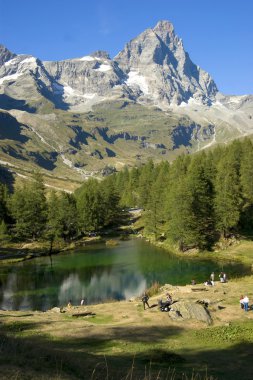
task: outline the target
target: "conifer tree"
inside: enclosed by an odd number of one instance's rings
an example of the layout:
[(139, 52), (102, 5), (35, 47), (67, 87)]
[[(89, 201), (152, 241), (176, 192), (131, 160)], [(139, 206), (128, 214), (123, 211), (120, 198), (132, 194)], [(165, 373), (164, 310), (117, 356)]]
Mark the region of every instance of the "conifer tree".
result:
[(249, 232), (253, 233), (253, 187), (252, 183), (253, 175), (253, 144), (249, 139), (245, 139), (242, 145), (242, 152), (240, 170), (240, 181), (242, 193), (242, 197), (243, 201), (242, 203), (241, 218), (241, 224), (243, 229)]
[(0, 184), (0, 221), (4, 220), (6, 222), (9, 218), (8, 204), (9, 198), (9, 194), (8, 190), (6, 186), (2, 184)]
[(165, 207), (165, 197), (168, 190), (169, 182), (169, 165), (167, 162), (163, 162), (155, 168), (156, 174), (154, 177), (155, 178), (150, 191), (146, 209), (144, 216), (145, 226), (145, 230), (149, 233), (154, 234), (156, 240), (158, 238), (159, 234), (163, 233), (163, 226), (165, 222), (166, 218)]
[(115, 186), (115, 182), (113, 177), (109, 176), (102, 182), (100, 186), (101, 188), (102, 199), (103, 205), (102, 209), (104, 213), (104, 225), (114, 224), (119, 220), (120, 214), (119, 200), (120, 198)]
[(240, 218), (240, 212), (242, 201), (240, 189), (240, 185), (238, 169), (238, 163), (236, 160), (236, 156), (233, 151), (226, 150), (224, 155), (221, 159), (217, 167), (217, 173), (215, 181), (215, 198), (214, 202), (215, 212), (216, 225), (217, 229), (222, 236), (226, 237), (232, 229), (236, 229)]
[(11, 203), (11, 211), (12, 215), (15, 220), (15, 228), (17, 236), (24, 239), (30, 238), (35, 239), (41, 237), (45, 228), (46, 220), (46, 204), (45, 191), (43, 181), (41, 175), (37, 173), (35, 173), (31, 181), (31, 182), (24, 184), (16, 190), (11, 198), (10, 205)]
[(171, 187), (167, 199), (167, 208), (168, 218), (167, 231), (167, 235), (170, 239), (178, 244), (180, 250), (184, 250), (188, 248), (196, 246), (196, 237), (195, 233), (197, 229), (196, 219), (192, 208), (193, 200), (193, 196), (191, 191), (187, 186), (187, 182), (185, 177), (180, 177)]
[(97, 231), (104, 225), (105, 217), (105, 211), (104, 207), (103, 198), (100, 186), (97, 180), (91, 179), (86, 182), (79, 190), (76, 194), (77, 202), (77, 207), (79, 218), (79, 222), (81, 231)]
[(155, 178), (154, 164), (152, 160), (151, 159), (141, 168), (140, 172), (139, 181), (139, 198), (140, 206), (144, 208), (145, 209), (147, 205), (149, 196), (151, 190), (152, 184)]
[(213, 197), (214, 195), (212, 182), (209, 176), (212, 171), (209, 165), (207, 166), (206, 154), (202, 153), (192, 158), (188, 171), (186, 181), (186, 185), (192, 196), (192, 201), (191, 210), (193, 218), (192, 232), (195, 237), (195, 243), (198, 248), (203, 249), (211, 246), (214, 234), (214, 222)]

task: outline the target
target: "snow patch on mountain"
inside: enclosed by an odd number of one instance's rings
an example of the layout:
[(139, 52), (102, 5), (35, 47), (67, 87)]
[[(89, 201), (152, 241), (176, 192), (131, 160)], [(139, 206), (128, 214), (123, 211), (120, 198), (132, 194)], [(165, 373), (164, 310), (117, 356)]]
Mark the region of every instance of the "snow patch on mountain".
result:
[(111, 66), (107, 64), (102, 64), (98, 67), (100, 68), (95, 69), (95, 71), (106, 72), (112, 70)]
[(128, 79), (124, 82), (130, 87), (139, 87), (139, 88), (144, 94), (148, 94), (149, 92), (149, 87), (147, 83), (146, 78), (137, 71), (135, 70), (128, 72)]
[(6, 81), (10, 81), (15, 80), (22, 75), (22, 73), (18, 73), (17, 71), (17, 73), (9, 75), (3, 76), (5, 77), (0, 78), (0, 85), (4, 83)]

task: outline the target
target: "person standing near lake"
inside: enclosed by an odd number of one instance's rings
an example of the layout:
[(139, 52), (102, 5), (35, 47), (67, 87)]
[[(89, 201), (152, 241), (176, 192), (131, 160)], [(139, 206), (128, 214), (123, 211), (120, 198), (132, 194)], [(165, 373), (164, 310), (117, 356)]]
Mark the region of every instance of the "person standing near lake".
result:
[(214, 285), (215, 275), (213, 271), (210, 276), (210, 279), (212, 283), (212, 285)]
[(148, 302), (149, 298), (146, 292), (145, 291), (142, 297), (142, 300), (144, 309), (145, 311), (145, 306), (147, 305), (149, 309), (150, 307)]

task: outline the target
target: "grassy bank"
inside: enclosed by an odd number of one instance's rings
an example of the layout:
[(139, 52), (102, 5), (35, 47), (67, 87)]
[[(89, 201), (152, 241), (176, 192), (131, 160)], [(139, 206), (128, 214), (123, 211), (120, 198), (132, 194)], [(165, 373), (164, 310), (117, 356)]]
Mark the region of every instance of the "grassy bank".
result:
[(58, 241), (54, 243), (52, 251), (50, 251), (50, 242), (46, 241), (21, 242), (15, 243), (12, 242), (2, 245), (0, 249), (0, 264), (9, 264), (29, 260), (35, 257), (42, 256), (46, 256), (52, 254), (58, 254), (56, 253), (72, 250), (83, 246), (90, 245), (106, 241), (100, 236), (94, 237), (87, 237), (74, 241), (70, 242)]
[[(169, 286), (150, 299), (151, 308), (144, 311), (141, 302), (137, 300), (130, 302), (125, 301), (80, 307), (66, 308), (62, 314), (58, 309), (46, 312), (24, 312), (0, 311), (1, 378), (6, 379), (145, 379), (199, 379), (216, 379), (229, 380), (233, 379), (250, 380), (253, 369), (253, 363), (250, 359), (252, 354), (253, 342), (253, 310), (247, 313), (240, 309), (239, 300), (240, 294), (248, 293), (251, 302), (253, 297), (253, 276), (245, 278), (224, 284), (217, 283), (214, 287), (195, 286), (193, 291), (191, 286), (174, 287)], [(194, 303), (199, 300), (209, 300), (209, 309), (213, 322), (211, 327), (195, 319), (179, 320), (172, 320), (168, 313), (162, 313), (156, 305), (159, 298), (163, 297), (168, 289), (175, 301), (187, 300)], [(73, 314), (86, 312), (94, 315), (73, 317)]]

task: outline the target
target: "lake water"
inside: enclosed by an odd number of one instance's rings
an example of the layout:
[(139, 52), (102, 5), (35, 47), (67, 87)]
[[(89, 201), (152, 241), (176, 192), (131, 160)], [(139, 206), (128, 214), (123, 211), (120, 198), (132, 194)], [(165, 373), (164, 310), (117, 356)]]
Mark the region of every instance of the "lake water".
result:
[(250, 269), (241, 264), (229, 263), (224, 264), (207, 261), (183, 259), (176, 257), (161, 249), (155, 247), (142, 240), (135, 239), (127, 241), (120, 241), (117, 247), (107, 247), (103, 245), (95, 245), (57, 255), (51, 257), (44, 257), (8, 266), (0, 266), (0, 308), (8, 310), (46, 310), (56, 306), (65, 306), (70, 298), (73, 305), (79, 305), (81, 299), (85, 297), (89, 304), (96, 303), (112, 299), (117, 300), (129, 299), (139, 295), (156, 280), (161, 284), (185, 285), (190, 283), (192, 278), (199, 282), (203, 282), (209, 277), (211, 272), (215, 272), (217, 280), (220, 271), (225, 271), (229, 278), (238, 277), (250, 273)]

